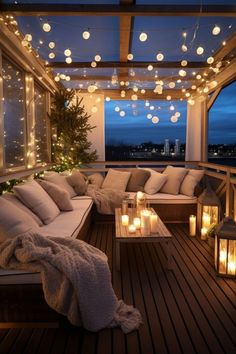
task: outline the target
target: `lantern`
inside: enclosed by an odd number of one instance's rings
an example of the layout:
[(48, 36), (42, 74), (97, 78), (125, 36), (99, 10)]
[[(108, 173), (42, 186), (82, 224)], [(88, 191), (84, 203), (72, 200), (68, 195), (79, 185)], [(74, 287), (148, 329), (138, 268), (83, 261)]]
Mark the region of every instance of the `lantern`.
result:
[(219, 276), (236, 277), (236, 224), (232, 218), (225, 218), (221, 222), (216, 229), (215, 234), (215, 267), (217, 272)]
[(197, 214), (197, 221), (199, 233), (202, 229), (207, 232), (212, 226), (217, 224), (218, 222), (219, 224), (220, 212), (220, 201), (218, 197), (214, 191), (212, 190), (210, 186), (208, 186), (199, 197), (198, 199)]

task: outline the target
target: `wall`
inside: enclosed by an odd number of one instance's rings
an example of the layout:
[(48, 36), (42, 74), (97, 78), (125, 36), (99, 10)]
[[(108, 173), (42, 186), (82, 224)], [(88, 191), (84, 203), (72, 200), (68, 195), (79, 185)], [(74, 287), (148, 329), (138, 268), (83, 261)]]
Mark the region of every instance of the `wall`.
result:
[[(92, 149), (96, 149), (98, 156), (98, 160), (103, 161), (105, 160), (105, 133), (104, 128), (105, 124), (104, 117), (104, 95), (102, 94), (89, 93), (87, 94), (83, 93), (82, 95), (78, 90), (76, 93), (79, 98), (83, 97), (82, 103), (85, 107), (85, 110), (91, 115), (90, 120), (90, 124), (97, 127), (92, 130), (92, 132), (88, 134), (88, 140), (92, 142)], [(98, 110), (95, 112), (92, 110)]]

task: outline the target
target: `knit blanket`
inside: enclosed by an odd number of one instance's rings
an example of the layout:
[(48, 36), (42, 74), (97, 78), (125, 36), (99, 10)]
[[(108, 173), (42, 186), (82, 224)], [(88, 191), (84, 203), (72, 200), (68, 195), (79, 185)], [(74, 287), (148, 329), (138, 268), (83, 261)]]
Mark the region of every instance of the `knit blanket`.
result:
[(115, 208), (121, 207), (122, 201), (124, 198), (128, 197), (129, 193), (124, 192), (115, 190), (113, 189), (101, 189), (96, 186), (91, 184), (90, 186), (89, 184), (86, 193), (86, 195), (90, 196), (93, 200), (96, 206), (97, 210), (100, 214), (114, 214), (115, 212)]
[(138, 310), (125, 304), (122, 300), (118, 300), (112, 287), (110, 270), (107, 261), (107, 257), (103, 252), (81, 240), (67, 238), (53, 237), (45, 237), (36, 232), (30, 232), (0, 244), (0, 266), (4, 269), (26, 270), (32, 272), (40, 272), (45, 299), (49, 306), (61, 314), (65, 315), (73, 325), (79, 326), (81, 325), (89, 331), (98, 331), (106, 327), (111, 327), (120, 326), (124, 333), (127, 333), (138, 328), (141, 322), (141, 316)]

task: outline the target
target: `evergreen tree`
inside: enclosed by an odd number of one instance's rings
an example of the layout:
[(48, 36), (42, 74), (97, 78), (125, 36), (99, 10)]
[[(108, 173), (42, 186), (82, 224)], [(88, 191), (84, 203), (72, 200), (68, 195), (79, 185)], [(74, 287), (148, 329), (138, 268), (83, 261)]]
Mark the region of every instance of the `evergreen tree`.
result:
[(74, 100), (76, 92), (72, 91), (63, 90), (55, 94), (50, 116), (49, 116), (52, 124), (56, 129), (56, 138), (53, 139), (53, 162), (61, 166), (61, 170), (74, 167), (75, 166), (94, 161), (97, 159), (97, 154), (96, 150), (90, 151), (92, 143), (88, 141), (88, 132), (90, 132), (96, 127), (90, 125), (89, 121), (90, 115), (86, 112), (82, 102), (83, 98)]

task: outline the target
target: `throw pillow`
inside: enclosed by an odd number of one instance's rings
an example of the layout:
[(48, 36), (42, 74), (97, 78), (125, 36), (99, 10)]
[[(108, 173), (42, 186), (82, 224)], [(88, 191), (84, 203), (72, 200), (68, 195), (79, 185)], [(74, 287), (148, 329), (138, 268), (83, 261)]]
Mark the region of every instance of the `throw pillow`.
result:
[(46, 181), (38, 179), (37, 181), (41, 186), (49, 195), (53, 200), (62, 212), (63, 211), (69, 211), (73, 210), (73, 207), (71, 202), (69, 193), (65, 190), (61, 188), (55, 184), (48, 181)]
[(35, 220), (22, 210), (12, 203), (4, 198), (0, 197), (0, 242), (3, 242), (9, 238), (13, 238), (19, 235), (27, 232), (33, 229), (37, 229), (39, 227)]
[(68, 182), (69, 183), (72, 188), (73, 186), (74, 192), (75, 190), (76, 195), (84, 195), (87, 189), (87, 184), (84, 177), (80, 172), (79, 170), (73, 170), (71, 175), (66, 177)]
[(2, 195), (2, 199), (3, 198), (9, 201), (26, 213), (35, 220), (35, 222), (39, 225), (37, 226), (42, 226), (43, 224), (42, 220), (34, 213), (33, 214), (32, 210), (25, 206), (17, 197), (14, 193), (6, 193)]
[(124, 172), (112, 169), (109, 169), (107, 174), (102, 185), (102, 189), (103, 189), (107, 188), (116, 190), (125, 191), (131, 174), (130, 172)]
[(194, 195), (195, 188), (202, 178), (204, 174), (204, 171), (202, 170), (198, 170), (190, 169), (188, 173), (185, 177), (181, 185), (180, 189), (180, 193), (188, 196), (193, 197)]
[(100, 173), (95, 173), (93, 174), (89, 176), (88, 175), (88, 179), (89, 183), (95, 185), (99, 188), (101, 188), (102, 185), (104, 181), (104, 176)]
[(69, 184), (67, 180), (67, 176), (63, 176), (58, 173), (52, 172), (54, 173), (45, 174), (44, 177), (45, 180), (53, 183), (57, 185), (65, 190), (69, 193), (70, 197), (71, 198), (72, 198), (77, 195), (76, 194), (74, 190), (70, 184)]
[(55, 219), (55, 217), (61, 212), (57, 206), (44, 189), (34, 180), (20, 185), (14, 186), (14, 190), (16, 194), (23, 203), (28, 207), (36, 214), (40, 217), (44, 224), (48, 224)]
[(157, 193), (159, 193), (158, 192), (167, 180), (168, 176), (151, 169), (149, 169), (150, 173), (150, 176), (144, 186), (144, 192), (150, 195)]
[(167, 175), (167, 180), (163, 186), (160, 190), (161, 193), (164, 193), (176, 195), (179, 194), (180, 186), (187, 172), (187, 169), (179, 167), (167, 166), (163, 172), (164, 175)]
[(131, 192), (144, 191), (144, 186), (146, 182), (150, 176), (150, 172), (146, 170), (142, 169), (131, 169), (130, 171), (131, 173), (126, 190), (127, 191)]

